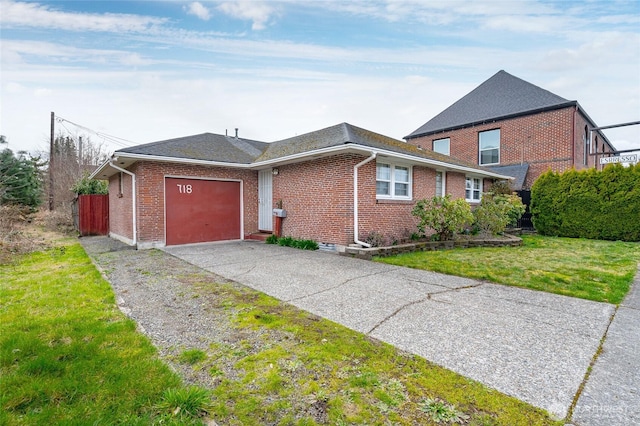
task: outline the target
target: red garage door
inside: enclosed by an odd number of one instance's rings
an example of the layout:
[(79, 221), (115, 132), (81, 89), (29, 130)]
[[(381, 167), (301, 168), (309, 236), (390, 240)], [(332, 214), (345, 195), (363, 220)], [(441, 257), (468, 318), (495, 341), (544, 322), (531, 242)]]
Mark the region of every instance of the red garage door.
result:
[(241, 239), (241, 221), (240, 182), (176, 178), (165, 178), (166, 226), (166, 245), (173, 245), (202, 242)]

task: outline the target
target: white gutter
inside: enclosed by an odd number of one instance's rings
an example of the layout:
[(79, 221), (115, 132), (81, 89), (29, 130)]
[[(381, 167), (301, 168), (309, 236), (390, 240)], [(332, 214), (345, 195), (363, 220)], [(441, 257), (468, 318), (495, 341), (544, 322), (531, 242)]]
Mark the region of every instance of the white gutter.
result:
[(376, 151), (372, 151), (370, 157), (367, 158), (354, 166), (354, 230), (354, 243), (370, 248), (371, 244), (366, 243), (358, 239), (358, 181), (358, 169), (363, 165), (375, 159), (377, 155)]
[(113, 168), (119, 171), (127, 174), (132, 177), (132, 211), (133, 241), (132, 245), (136, 246), (137, 242), (137, 223), (136, 216), (137, 218), (136, 204), (136, 175), (128, 170), (121, 168), (117, 166), (111, 162), (115, 159), (109, 159), (109, 165)]
[[(188, 164), (255, 170), (271, 166), (275, 166), (310, 158), (313, 158), (318, 155), (328, 155), (337, 154), (343, 152), (356, 152), (371, 153), (374, 149), (362, 145), (352, 144), (344, 144), (325, 148), (252, 163), (233, 163), (205, 160), (199, 160), (174, 157), (169, 157), (121, 152), (115, 152), (114, 156), (138, 160), (181, 163), (182, 164)], [(512, 180), (514, 177), (503, 175), (498, 173), (450, 163), (413, 155), (400, 153), (383, 149), (375, 149), (378, 155), (401, 159), (412, 163), (434, 168), (443, 168), (447, 170), (469, 173), (481, 176), (501, 179)], [(96, 177), (106, 164), (93, 173), (91, 177)]]

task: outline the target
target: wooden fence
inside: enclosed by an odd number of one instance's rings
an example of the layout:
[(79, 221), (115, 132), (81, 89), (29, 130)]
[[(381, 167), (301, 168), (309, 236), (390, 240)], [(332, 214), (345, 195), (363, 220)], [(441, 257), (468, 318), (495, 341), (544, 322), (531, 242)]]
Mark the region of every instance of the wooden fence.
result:
[(107, 235), (109, 231), (109, 202), (108, 195), (79, 195), (73, 204), (73, 214), (74, 224), (81, 236), (98, 235)]

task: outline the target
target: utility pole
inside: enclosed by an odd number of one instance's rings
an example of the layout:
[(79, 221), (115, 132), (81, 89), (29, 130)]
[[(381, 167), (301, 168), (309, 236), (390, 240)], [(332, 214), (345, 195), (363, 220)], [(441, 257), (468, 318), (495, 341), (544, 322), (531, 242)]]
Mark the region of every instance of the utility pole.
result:
[(54, 210), (54, 175), (53, 171), (54, 163), (54, 124), (55, 116), (54, 112), (51, 112), (50, 135), (50, 143), (49, 166), (49, 210), (52, 211)]

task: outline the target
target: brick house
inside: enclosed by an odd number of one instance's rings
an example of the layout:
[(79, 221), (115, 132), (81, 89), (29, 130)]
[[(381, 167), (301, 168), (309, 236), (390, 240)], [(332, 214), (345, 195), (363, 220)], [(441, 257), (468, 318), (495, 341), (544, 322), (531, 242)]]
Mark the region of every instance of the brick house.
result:
[(416, 230), (416, 219), (410, 214), (416, 200), (446, 193), (478, 203), (483, 188), (495, 180), (512, 178), (495, 171), (356, 127), (346, 123), (280, 141), (269, 143), (209, 133), (146, 144), (120, 150), (94, 172), (92, 178), (109, 180), (109, 216), (110, 236), (141, 248), (201, 242), (250, 238), (256, 232), (274, 232), (274, 206), (287, 211), (281, 223), (283, 235), (315, 240), (322, 243), (344, 245), (355, 242), (367, 246), (363, 241), (370, 232), (377, 232), (391, 240), (405, 237)]
[(406, 141), (427, 151), (439, 152), (514, 177), (513, 186), (515, 190), (529, 190), (534, 181), (544, 172), (549, 169), (560, 172), (573, 168), (580, 169), (599, 166), (599, 156), (616, 151), (608, 139), (598, 130), (591, 132), (597, 126), (577, 101), (568, 100), (501, 70), (462, 98), (405, 137)]

